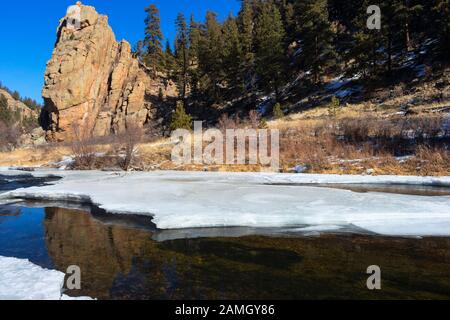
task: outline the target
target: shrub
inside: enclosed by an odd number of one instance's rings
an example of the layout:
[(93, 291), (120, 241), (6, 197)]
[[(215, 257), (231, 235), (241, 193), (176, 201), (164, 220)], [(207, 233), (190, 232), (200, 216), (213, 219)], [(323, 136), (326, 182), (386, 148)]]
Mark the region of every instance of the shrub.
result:
[(185, 111), (182, 101), (178, 101), (176, 109), (174, 115), (173, 113), (172, 120), (170, 126), (171, 131), (174, 131), (178, 129), (183, 129), (192, 130), (192, 117), (188, 114)]
[(38, 120), (37, 118), (31, 115), (32, 116), (26, 117), (25, 116), (23, 120), (22, 121), (22, 127), (25, 133), (29, 133), (38, 127), (39, 127)]
[(370, 119), (360, 118), (347, 118), (340, 121), (338, 125), (342, 135), (346, 141), (356, 143), (367, 141), (370, 127), (372, 123)]
[(279, 119), (285, 116), (284, 115), (284, 114), (281, 108), (281, 107), (280, 103), (276, 103), (273, 109), (273, 115), (275, 119)]
[(328, 106), (328, 112), (330, 117), (336, 117), (338, 110), (338, 109), (340, 105), (340, 101), (337, 97), (333, 96), (329, 105)]

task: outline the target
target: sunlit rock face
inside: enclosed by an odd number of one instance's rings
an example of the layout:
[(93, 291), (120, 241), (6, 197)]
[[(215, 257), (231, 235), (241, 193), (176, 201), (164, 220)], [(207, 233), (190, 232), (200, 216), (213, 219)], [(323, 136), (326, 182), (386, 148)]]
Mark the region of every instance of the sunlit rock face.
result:
[(133, 56), (130, 44), (124, 40), (117, 42), (108, 21), (108, 17), (97, 13), (94, 7), (78, 4), (78, 11), (72, 6), (65, 17), (61, 19), (57, 31), (57, 38), (52, 57), (48, 63), (45, 74), (45, 82), (42, 94), (45, 104), (41, 117), (41, 124), (48, 133), (48, 139), (65, 140), (73, 134), (73, 126), (83, 125), (96, 136), (120, 132), (131, 122), (141, 125), (154, 120), (155, 110), (158, 106), (160, 90), (165, 97), (176, 97), (176, 87), (161, 74), (154, 75)]

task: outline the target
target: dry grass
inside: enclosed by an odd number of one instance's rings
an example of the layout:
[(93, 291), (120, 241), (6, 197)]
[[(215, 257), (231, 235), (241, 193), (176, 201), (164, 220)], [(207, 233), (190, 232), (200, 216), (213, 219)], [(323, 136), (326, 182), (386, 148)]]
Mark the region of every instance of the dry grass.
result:
[[(432, 143), (442, 132), (442, 117), (436, 116), (428, 117), (419, 117), (382, 119), (370, 117), (345, 118), (332, 120), (309, 120), (297, 121), (295, 126), (282, 127), (279, 122), (277, 126), (281, 131), (281, 161), (284, 172), (299, 164), (309, 168), (308, 173), (364, 174), (370, 170), (370, 174), (434, 175), (450, 175), (450, 156), (445, 144)], [(393, 156), (399, 153), (411, 154), (409, 157), (398, 159)]]
[[(419, 113), (411, 116), (401, 116), (389, 109), (383, 109), (377, 104), (346, 105), (335, 117), (330, 117), (326, 107), (316, 109), (268, 123), (269, 127), (280, 129), (280, 159), (282, 171), (287, 172), (296, 165), (307, 165), (310, 173), (365, 174), (370, 170), (371, 174), (450, 176), (450, 167), (449, 150), (446, 144), (432, 139), (442, 134), (442, 119), (449, 115), (427, 112), (437, 105), (425, 105)], [(158, 141), (139, 143), (135, 140), (129, 147), (135, 157), (129, 168), (133, 170), (177, 170), (242, 172), (247, 171), (260, 171), (265, 169), (258, 165), (194, 165), (176, 166), (171, 160), (172, 145), (167, 138)], [(60, 161), (62, 157), (75, 154), (69, 144), (54, 144), (32, 149), (22, 149), (0, 154), (0, 166), (48, 166), (50, 163)], [(118, 142), (116, 136), (91, 140), (90, 145), (96, 153), (104, 153), (103, 157), (96, 157), (92, 168), (119, 168), (120, 153), (127, 152), (126, 144)], [(219, 123), (218, 128), (224, 130), (230, 128), (255, 128), (261, 126), (261, 120), (253, 114), (247, 121), (232, 119), (224, 116)], [(394, 156), (401, 154), (409, 154), (407, 158), (399, 159)]]

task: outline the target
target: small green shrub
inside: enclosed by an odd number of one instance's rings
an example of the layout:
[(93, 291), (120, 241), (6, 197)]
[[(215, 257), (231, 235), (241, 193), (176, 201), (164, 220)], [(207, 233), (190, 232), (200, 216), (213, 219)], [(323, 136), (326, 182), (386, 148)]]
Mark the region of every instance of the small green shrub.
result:
[(192, 130), (192, 117), (188, 114), (185, 111), (182, 101), (178, 101), (176, 109), (174, 114), (173, 114), (170, 126), (171, 131), (174, 131), (178, 129), (183, 129)]
[(273, 115), (275, 119), (279, 119), (283, 117), (284, 117), (284, 112), (282, 111), (280, 103), (276, 103), (273, 109)]

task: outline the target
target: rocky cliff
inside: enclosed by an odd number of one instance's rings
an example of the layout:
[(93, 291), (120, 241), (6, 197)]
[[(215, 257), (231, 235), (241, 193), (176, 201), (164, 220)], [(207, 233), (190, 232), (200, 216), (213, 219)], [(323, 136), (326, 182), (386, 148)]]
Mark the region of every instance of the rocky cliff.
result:
[(57, 31), (57, 39), (51, 60), (48, 62), (45, 74), (45, 82), (43, 90), (44, 106), (39, 122), (46, 131), (49, 140), (68, 140), (73, 133), (74, 126), (83, 126), (95, 136), (106, 135), (124, 130), (131, 122), (142, 126), (154, 120), (157, 109), (161, 107), (161, 93), (165, 98), (176, 97), (176, 87), (161, 74), (153, 75), (133, 56), (130, 44), (124, 40), (117, 42), (108, 21), (108, 17), (97, 13), (94, 7), (78, 4), (69, 8), (67, 15), (60, 21)]

